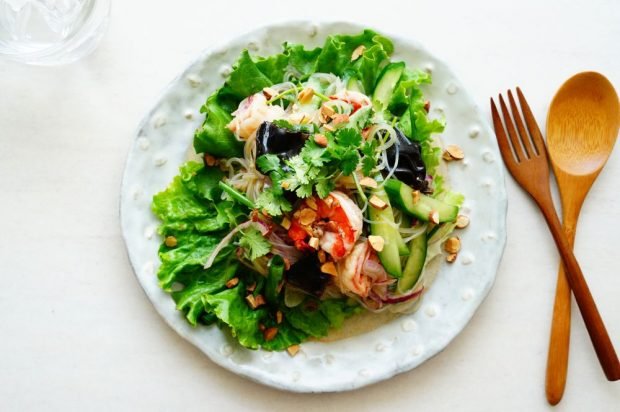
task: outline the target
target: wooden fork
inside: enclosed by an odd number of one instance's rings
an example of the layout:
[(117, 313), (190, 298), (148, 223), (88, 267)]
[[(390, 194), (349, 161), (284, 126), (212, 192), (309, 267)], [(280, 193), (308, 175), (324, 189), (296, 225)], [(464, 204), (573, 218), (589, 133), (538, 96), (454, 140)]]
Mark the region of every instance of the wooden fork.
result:
[(498, 96), (506, 127), (505, 131), (495, 103), (491, 97), (492, 117), (499, 147), (506, 166), (519, 185), (532, 197), (541, 210), (549, 227), (565, 266), (567, 278), (576, 300), (598, 358), (608, 380), (615, 381), (620, 379), (620, 363), (584, 277), (563, 230), (552, 201), (549, 180), (550, 174), (545, 143), (532, 113), (520, 89), (517, 88), (518, 97), (527, 129), (524, 125), (511, 91), (508, 91), (508, 97), (516, 128), (502, 96)]

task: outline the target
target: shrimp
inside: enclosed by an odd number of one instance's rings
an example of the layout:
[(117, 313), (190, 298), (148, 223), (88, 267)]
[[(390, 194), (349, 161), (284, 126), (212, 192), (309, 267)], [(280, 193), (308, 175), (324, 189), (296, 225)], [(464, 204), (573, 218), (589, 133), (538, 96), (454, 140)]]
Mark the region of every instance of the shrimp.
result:
[(246, 140), (256, 133), (259, 126), (266, 121), (270, 121), (284, 117), (284, 109), (277, 105), (268, 105), (266, 97), (260, 92), (245, 98), (234, 113), (233, 111), (234, 118), (227, 126), (229, 130), (236, 134), (240, 138)]
[(359, 92), (347, 90), (343, 90), (330, 97), (330, 99), (335, 100), (340, 100), (348, 103), (353, 106), (353, 113), (362, 107), (367, 106), (372, 104), (369, 97)]
[[(362, 231), (363, 217), (361, 210), (350, 198), (340, 191), (333, 191), (324, 200), (314, 196), (306, 199), (294, 214), (288, 233), (298, 249), (304, 251), (311, 251), (318, 247), (331, 256), (334, 261), (338, 261), (350, 253)], [(318, 239), (318, 245), (309, 243), (312, 238)]]
[(363, 298), (367, 298), (372, 290), (377, 295), (384, 295), (387, 291), (387, 286), (395, 281), (389, 277), (387, 273), (379, 261), (378, 257), (367, 240), (363, 240), (355, 245), (351, 253), (344, 259), (338, 262), (337, 267), (338, 276), (337, 274), (336, 282), (343, 293), (353, 293)]

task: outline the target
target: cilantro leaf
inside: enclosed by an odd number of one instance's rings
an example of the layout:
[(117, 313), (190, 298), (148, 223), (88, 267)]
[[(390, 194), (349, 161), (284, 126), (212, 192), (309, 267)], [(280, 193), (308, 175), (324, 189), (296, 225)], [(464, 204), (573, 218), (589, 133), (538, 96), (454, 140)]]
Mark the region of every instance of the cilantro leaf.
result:
[(342, 173), (346, 176), (350, 175), (354, 171), (355, 171), (359, 163), (360, 159), (359, 153), (355, 150), (350, 150), (345, 153), (339, 163)]
[(364, 176), (369, 176), (373, 172), (372, 171), (376, 166), (376, 161), (373, 157), (365, 156), (362, 160), (362, 172)]
[(333, 191), (335, 184), (333, 180), (328, 178), (323, 178), (319, 180), (318, 180), (315, 187), (318, 195), (322, 199), (328, 196), (331, 191)]
[(256, 228), (250, 228), (241, 232), (241, 236), (239, 242), (239, 246), (245, 250), (245, 257), (252, 261), (256, 260), (258, 258), (267, 254), (271, 249), (271, 245)]
[(255, 202), (256, 205), (259, 210), (263, 210), (271, 216), (280, 216), (283, 212), (287, 212), (292, 210), (292, 206), (288, 200), (281, 195), (274, 194), (273, 188), (268, 188), (263, 191), (258, 197)]
[(312, 183), (301, 184), (296, 190), (295, 192), (299, 198), (306, 198), (312, 196), (312, 193), (313, 187)]
[(281, 169), (280, 160), (277, 155), (271, 154), (265, 154), (261, 156), (256, 160), (256, 165), (259, 170), (265, 174), (274, 171), (280, 171)]
[(366, 142), (361, 146), (361, 151), (364, 155), (362, 159), (362, 171), (365, 176), (369, 176), (374, 168), (375, 168), (377, 163), (376, 158), (376, 153), (378, 146), (378, 141), (373, 139)]
[(312, 166), (317, 167), (321, 167), (325, 164), (326, 160), (324, 157), (325, 152), (325, 148), (321, 147), (313, 140), (309, 139), (304, 146), (300, 152), (299, 156), (307, 163)]
[(356, 130), (352, 128), (339, 129), (336, 135), (336, 139), (339, 145), (346, 147), (350, 147), (357, 148), (361, 144), (362, 138), (361, 134)]

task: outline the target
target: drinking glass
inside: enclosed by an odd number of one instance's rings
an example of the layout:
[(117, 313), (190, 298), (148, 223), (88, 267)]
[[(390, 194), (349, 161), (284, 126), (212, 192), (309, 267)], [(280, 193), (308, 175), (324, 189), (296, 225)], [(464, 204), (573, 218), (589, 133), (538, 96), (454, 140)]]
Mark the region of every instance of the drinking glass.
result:
[(107, 27), (110, 9), (110, 0), (0, 0), (0, 58), (5, 58), (29, 64), (44, 65), (53, 65), (73, 62), (87, 55), (95, 49)]

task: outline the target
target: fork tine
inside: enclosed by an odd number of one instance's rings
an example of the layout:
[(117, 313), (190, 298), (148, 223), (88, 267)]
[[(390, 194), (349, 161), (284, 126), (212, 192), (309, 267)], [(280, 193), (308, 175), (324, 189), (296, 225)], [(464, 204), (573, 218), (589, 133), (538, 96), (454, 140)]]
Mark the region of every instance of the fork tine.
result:
[(516, 166), (516, 162), (514, 156), (511, 146), (505, 131), (498, 111), (493, 98), (491, 98), (490, 101), (491, 105), (492, 117), (497, 140), (500, 151), (505, 163), (509, 170)]
[(522, 148), (519, 137), (517, 133), (513, 123), (509, 112), (503, 98), (500, 93), (499, 98), (504, 120), (515, 153), (517, 158), (517, 163), (526, 160), (527, 158)]
[(527, 127), (536, 149), (537, 155), (541, 155), (546, 153), (545, 145), (544, 140), (541, 133), (536, 121), (528, 104), (520, 88), (517, 86), (517, 93), (520, 104)]
[(516, 104), (511, 90), (508, 90), (508, 97), (511, 109), (513, 116), (515, 122), (521, 139), (521, 142), (529, 158), (531, 158), (537, 155), (537, 151), (533, 148), (528, 134), (523, 123), (519, 110)]

